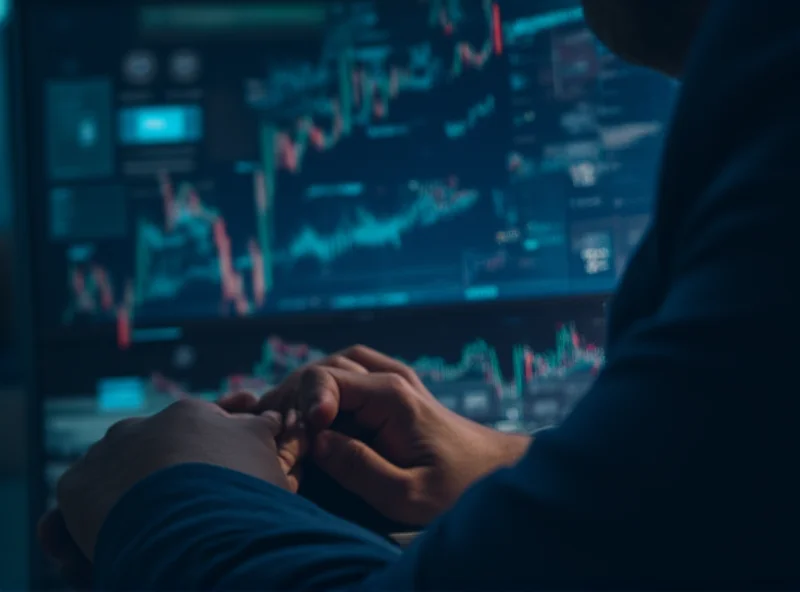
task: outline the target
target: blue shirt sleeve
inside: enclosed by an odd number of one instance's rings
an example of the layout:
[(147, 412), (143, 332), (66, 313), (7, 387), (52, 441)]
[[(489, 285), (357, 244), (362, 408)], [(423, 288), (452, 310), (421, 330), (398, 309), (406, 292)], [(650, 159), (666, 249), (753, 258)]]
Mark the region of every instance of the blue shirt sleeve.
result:
[(124, 497), (102, 530), (95, 563), (99, 589), (257, 590), (350, 588), (364, 590), (501, 590), (577, 588), (669, 588), (764, 589), (799, 583), (794, 541), (800, 529), (800, 484), (786, 455), (796, 453), (800, 397), (796, 396), (799, 285), (797, 281), (798, 165), (800, 161), (800, 3), (757, 0), (717, 0), (691, 63), (666, 151), (653, 236), (669, 286), (654, 313), (628, 326), (616, 339), (597, 383), (562, 426), (540, 436), (518, 466), (498, 472), (474, 486), (403, 555), (377, 537), (325, 513), (300, 498), (250, 478), (213, 467), (179, 466), (149, 478)]
[(112, 511), (99, 536), (95, 554), (95, 588), (102, 590), (271, 590), (330, 590), (362, 580), (366, 575), (387, 566), (400, 557), (398, 548), (385, 540), (343, 520), (337, 519), (301, 497), (247, 475), (210, 465), (185, 464), (156, 473), (133, 488)]

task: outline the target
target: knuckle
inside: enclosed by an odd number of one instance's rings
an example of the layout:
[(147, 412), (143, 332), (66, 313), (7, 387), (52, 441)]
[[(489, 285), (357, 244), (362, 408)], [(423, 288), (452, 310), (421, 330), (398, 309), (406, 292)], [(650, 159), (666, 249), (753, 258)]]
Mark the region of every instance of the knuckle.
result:
[(186, 399), (181, 399), (175, 402), (170, 405), (170, 409), (176, 412), (187, 412), (195, 410), (200, 406), (200, 402), (194, 399), (188, 398), (184, 398)]
[(361, 344), (355, 344), (341, 351), (341, 355), (347, 358), (361, 358), (366, 354), (372, 351), (371, 348)]
[(339, 368), (340, 367), (347, 367), (347, 359), (344, 355), (338, 354), (332, 354), (326, 361), (326, 365), (328, 365)]
[(332, 386), (335, 382), (330, 373), (320, 366), (311, 366), (305, 370), (300, 380), (300, 386), (303, 391), (313, 391)]
[(277, 411), (281, 410), (288, 396), (286, 389), (275, 389), (265, 393), (260, 397), (256, 398), (255, 402), (252, 406), (252, 411), (262, 413), (268, 411)]
[(206, 410), (211, 407), (206, 402), (191, 398), (185, 398), (174, 402), (162, 412), (171, 417), (177, 416), (181, 417), (194, 417)]
[(397, 499), (401, 501), (405, 507), (416, 508), (426, 502), (426, 495), (423, 487), (417, 478), (410, 474), (406, 474), (403, 478), (399, 480), (395, 487), (393, 488), (396, 493)]
[(348, 473), (354, 473), (359, 471), (363, 465), (365, 454), (364, 450), (360, 447), (354, 446), (345, 449), (338, 459), (341, 466), (342, 471)]
[(299, 377), (302, 384), (306, 384), (312, 382), (324, 380), (325, 372), (321, 366), (316, 364), (312, 364), (301, 369), (299, 373)]
[(259, 416), (253, 418), (253, 426), (256, 432), (260, 434), (265, 440), (265, 442), (270, 449), (276, 449), (277, 445), (275, 437), (280, 431), (281, 427), (281, 421), (280, 417), (270, 413)]
[(383, 378), (386, 388), (393, 393), (405, 396), (409, 395), (409, 383), (405, 377), (397, 373), (386, 373)]
[(401, 376), (410, 384), (415, 384), (418, 380), (418, 376), (416, 372), (410, 367), (404, 364), (400, 363), (396, 372)]
[(105, 437), (107, 439), (115, 439), (125, 435), (129, 430), (132, 425), (138, 422), (138, 418), (127, 418), (117, 422), (110, 426), (106, 432)]

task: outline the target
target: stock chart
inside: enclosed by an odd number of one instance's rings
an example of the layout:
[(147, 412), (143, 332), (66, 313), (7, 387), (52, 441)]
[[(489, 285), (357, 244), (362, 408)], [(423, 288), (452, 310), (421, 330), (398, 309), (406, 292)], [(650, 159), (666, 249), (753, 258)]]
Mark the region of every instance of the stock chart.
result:
[(194, 320), (511, 299), (611, 290), (649, 220), (659, 149), (675, 89), (662, 77), (621, 63), (594, 40), (575, 1), (416, 0), (406, 3), (375, 0), (360, 2), (137, 6), (89, 11), (55, 6), (40, 16), (42, 53), (32, 68), (40, 83), (44, 121), (40, 187), (38, 266), (41, 270), (43, 330), (67, 332), (91, 326), (114, 328), (123, 348), (136, 340), (136, 328)]
[[(175, 343), (139, 345), (124, 353), (106, 348), (81, 353), (69, 348), (50, 359), (44, 373), (46, 450), (52, 479), (120, 418), (157, 412), (177, 399), (197, 397), (213, 401), (224, 393), (244, 390), (260, 395), (298, 369), (359, 341), (406, 362), (443, 405), (473, 420), (507, 431), (530, 430), (558, 424), (589, 388), (604, 362), (604, 304), (598, 299), (579, 304), (555, 304), (541, 309), (539, 315), (509, 316), (493, 313), (426, 317), (422, 322), (430, 331), (422, 342), (408, 331), (407, 323), (391, 321), (328, 326), (286, 327), (265, 338), (257, 331), (238, 336), (235, 343), (224, 344), (215, 339), (187, 337)], [(93, 361), (91, 370), (77, 374), (73, 368), (89, 355)]]

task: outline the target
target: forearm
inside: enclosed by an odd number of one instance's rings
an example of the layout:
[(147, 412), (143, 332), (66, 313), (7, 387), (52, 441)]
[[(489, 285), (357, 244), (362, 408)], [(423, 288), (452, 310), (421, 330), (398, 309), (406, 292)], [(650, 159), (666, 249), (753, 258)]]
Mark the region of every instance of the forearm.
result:
[(394, 546), (369, 532), (329, 515), (308, 501), (269, 484), (238, 473), (207, 465), (183, 465), (154, 475), (127, 494), (112, 512), (101, 533), (95, 559), (96, 587), (108, 591), (128, 589), (164, 590), (175, 589), (213, 590), (291, 589), (296, 590), (341, 588), (357, 584), (369, 574), (394, 562), (401, 554)]

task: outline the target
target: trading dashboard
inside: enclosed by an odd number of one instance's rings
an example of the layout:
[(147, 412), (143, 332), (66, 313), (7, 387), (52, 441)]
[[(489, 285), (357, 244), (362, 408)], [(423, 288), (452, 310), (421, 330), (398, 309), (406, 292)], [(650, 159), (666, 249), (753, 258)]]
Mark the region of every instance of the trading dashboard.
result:
[(224, 343), (215, 338), (187, 336), (179, 342), (135, 346), (127, 352), (101, 347), (82, 349), (68, 347), (52, 352), (42, 370), (42, 388), (45, 393), (44, 426), (47, 489), (50, 493), (59, 475), (114, 423), (122, 418), (153, 413), (182, 398), (197, 397), (213, 401), (226, 392), (241, 390), (261, 393), (303, 365), (354, 343), (364, 343), (403, 360), (419, 374), (433, 395), (446, 406), (477, 421), (506, 431), (527, 431), (559, 423), (585, 393), (604, 363), (605, 316), (602, 298), (543, 304), (534, 314), (522, 310), (506, 314), (438, 313), (414, 320), (427, 331), (422, 342), (406, 320), (324, 325), (314, 324), (277, 326), (269, 337), (254, 329)]
[(151, 334), (147, 329), (201, 320), (388, 308), (606, 292), (613, 288), (648, 221), (655, 184), (657, 157), (674, 92), (671, 81), (622, 63), (602, 47), (585, 27), (577, 1), (489, 0), (331, 1), (162, 4), (55, 2), (34, 16), (30, 44), (38, 49), (30, 62), (36, 92), (31, 104), (44, 120), (38, 135), (42, 157), (36, 164), (36, 260), (41, 332), (46, 336), (92, 330), (114, 332), (123, 348)]

